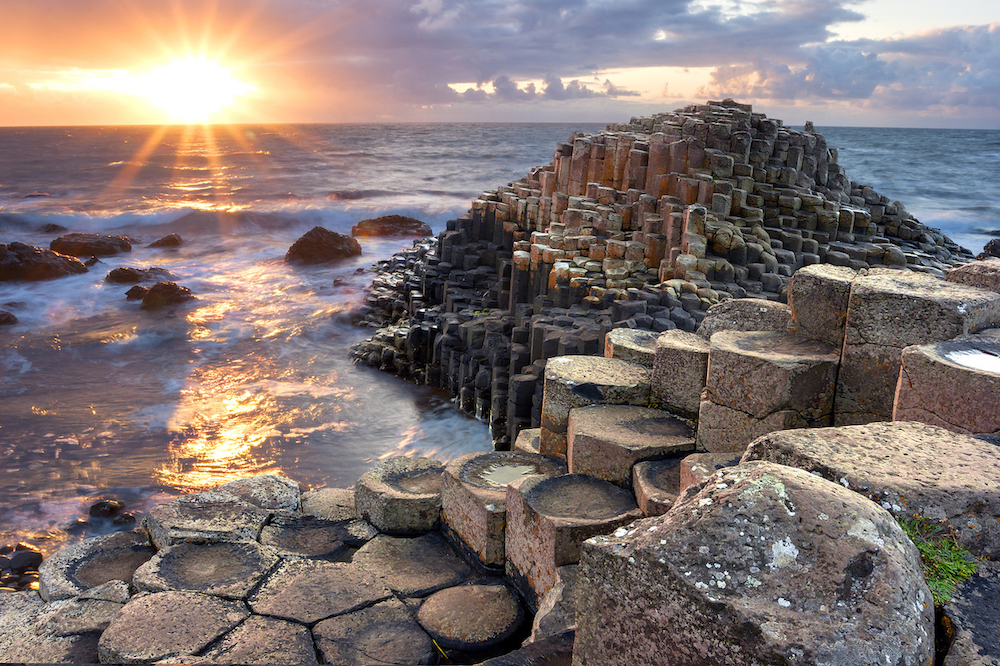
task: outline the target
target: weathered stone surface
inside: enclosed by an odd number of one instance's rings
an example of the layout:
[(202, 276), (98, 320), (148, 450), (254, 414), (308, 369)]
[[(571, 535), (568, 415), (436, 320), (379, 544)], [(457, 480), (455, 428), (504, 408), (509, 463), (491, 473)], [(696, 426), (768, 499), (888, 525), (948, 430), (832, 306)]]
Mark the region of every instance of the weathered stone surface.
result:
[(348, 546), (355, 544), (357, 540), (352, 530), (354, 523), (363, 521), (340, 520), (333, 521), (320, 519), (313, 516), (293, 516), (277, 517), (269, 524), (263, 527), (260, 538), (262, 544), (272, 549), (282, 557), (320, 557), (328, 559), (334, 559), (346, 554)]
[(366, 219), (353, 226), (351, 230), (351, 236), (418, 236), (422, 237), (431, 236), (433, 232), (429, 225), (415, 218), (397, 215), (387, 215), (372, 219)]
[(106, 629), (117, 614), (124, 606), (124, 602), (108, 601), (78, 597), (67, 601), (51, 604), (47, 610), (55, 611), (44, 615), (35, 627), (39, 633), (50, 633), (55, 636), (71, 636), (83, 634), (100, 634)]
[(682, 493), (690, 486), (701, 483), (721, 469), (739, 464), (744, 450), (736, 452), (706, 453), (697, 453), (687, 456), (681, 461), (679, 469), (679, 478), (678, 495)]
[(271, 512), (243, 500), (231, 493), (216, 489), (184, 496), (153, 507), (142, 522), (153, 543), (158, 549), (181, 543), (192, 542), (245, 541), (256, 540)]
[(593, 476), (627, 488), (631, 487), (633, 465), (640, 461), (661, 458), (683, 452), (693, 451), (695, 447), (695, 434), (690, 425), (666, 412), (643, 407), (612, 405), (574, 408), (570, 412), (568, 430), (568, 466), (571, 473)]
[(518, 451), (526, 453), (539, 454), (539, 449), (541, 428), (528, 428), (519, 431), (513, 447), (513, 451)]
[(356, 485), (355, 502), (357, 514), (383, 532), (398, 535), (408, 535), (426, 532), (437, 528), (440, 518), (441, 496), (441, 477), (444, 467), (442, 463), (425, 457), (413, 458), (397, 456), (380, 461), (360, 477)]
[(835, 425), (861, 424), (891, 418), (894, 395), (899, 374), (902, 349), (908, 346), (938, 342), (994, 326), (1000, 321), (1000, 293), (945, 281), (925, 274), (902, 271), (858, 277), (852, 285), (835, 407)]
[(515, 594), (504, 585), (469, 585), (442, 590), (429, 597), (421, 606), (417, 616), (418, 623), (443, 647), (465, 651), (483, 650), (499, 644), (514, 634), (524, 621), (524, 612)]
[(761, 419), (741, 411), (707, 401), (702, 401), (698, 419), (697, 446), (711, 453), (743, 452), (748, 443), (765, 434), (776, 431), (807, 427), (809, 425), (793, 410), (783, 410), (772, 413)]
[(901, 358), (901, 370), (895, 394), (892, 421), (918, 421), (946, 428), (955, 432), (970, 434), (1000, 433), (1000, 364), (1000, 340), (971, 335), (959, 339), (926, 345), (914, 345), (904, 349)]
[(652, 331), (641, 329), (619, 328), (608, 332), (605, 341), (604, 356), (610, 358), (615, 358), (629, 362), (648, 368), (652, 368), (656, 352), (656, 341), (659, 334)]
[(437, 652), (429, 636), (412, 617), (408, 609), (398, 600), (392, 599), (367, 608), (326, 620), (316, 625), (313, 630), (316, 643), (325, 663), (336, 664), (361, 664), (384, 665), (411, 664), (437, 664)]
[(69, 233), (54, 239), (50, 244), (50, 249), (61, 254), (77, 257), (108, 256), (131, 251), (131, 243), (123, 236), (111, 236), (89, 233)]
[(556, 568), (556, 581), (550, 590), (544, 595), (533, 618), (532, 629), (528, 642), (532, 643), (576, 629), (575, 593), (578, 565), (572, 564)]
[(31, 281), (47, 280), (74, 274), (87, 273), (87, 268), (79, 259), (52, 251), (16, 242), (8, 244), (0, 244), (0, 281), (20, 280)]
[(242, 500), (265, 510), (295, 512), (301, 509), (299, 486), (296, 482), (284, 476), (277, 474), (269, 474), (234, 480), (222, 485), (217, 490), (224, 492), (229, 492)]
[(105, 278), (105, 282), (117, 284), (137, 284), (143, 282), (150, 282), (176, 280), (175, 276), (165, 269), (157, 267), (152, 267), (145, 269), (141, 269), (130, 267), (118, 267), (109, 272)]
[(675, 457), (659, 460), (637, 462), (632, 469), (632, 484), (637, 504), (645, 516), (663, 515), (673, 506), (681, 491), (680, 482), (680, 465), (685, 458)]
[(656, 349), (651, 382), (651, 400), (662, 408), (687, 418), (697, 418), (702, 392), (706, 384), (710, 346), (708, 341), (696, 334), (674, 329), (660, 334), (656, 342)]
[(183, 244), (183, 239), (178, 233), (171, 233), (149, 244), (148, 247), (153, 248), (173, 248), (178, 247)]
[(321, 488), (305, 492), (301, 496), (301, 510), (304, 515), (311, 515), (326, 520), (343, 520), (352, 519), (356, 516), (354, 496), (354, 490), (336, 488)]
[(300, 664), (304, 665), (317, 664), (316, 651), (309, 629), (299, 624), (267, 617), (251, 616), (242, 624), (232, 631), (204, 654), (205, 663), (226, 664)]
[(990, 290), (1000, 292), (1000, 258), (990, 258), (980, 261), (974, 261), (946, 271), (945, 277), (947, 281)]
[(249, 603), (255, 613), (309, 624), (375, 603), (391, 596), (391, 592), (370, 573), (364, 572), (349, 564), (313, 560), (300, 559), (285, 561), (250, 598)]
[(316, 226), (294, 242), (285, 255), (285, 262), (300, 264), (318, 264), (341, 260), (354, 256), (360, 256), (362, 252), (360, 245), (354, 238)]
[[(61, 601), (48, 606), (34, 591), (0, 593), (0, 654), (6, 663), (96, 663), (98, 659), (98, 634), (91, 633), (60, 636), (43, 628), (45, 620), (53, 613), (58, 613), (60, 607), (69, 602)], [(43, 624), (41, 628), (32, 628), (40, 620)]]
[(933, 602), (922, 576), (919, 554), (890, 514), (865, 498), (804, 471), (768, 463), (753, 463), (719, 471), (698, 490), (690, 489), (666, 516), (642, 520), (607, 537), (595, 537), (585, 543), (577, 583), (577, 629), (573, 660), (575, 665), (696, 664), (873, 664), (916, 665), (930, 663), (933, 655)]
[(611, 532), (617, 527), (642, 516), (632, 493), (601, 479), (579, 474), (570, 474), (556, 477), (530, 477), (507, 487), (506, 572), (531, 607), (535, 607), (556, 583), (556, 568), (579, 562), (581, 543), (592, 536)]
[(788, 328), (789, 333), (826, 342), (834, 346), (838, 351), (842, 348), (851, 284), (858, 272), (850, 268), (825, 264), (816, 264), (800, 268), (791, 277), (788, 290), (791, 318)]
[(161, 281), (156, 283), (147, 290), (142, 297), (141, 309), (158, 309), (174, 305), (182, 304), (195, 298), (190, 289), (179, 285), (173, 282)]
[(445, 588), (460, 584), (472, 574), (471, 569), (446, 541), (438, 533), (432, 533), (414, 538), (391, 537), (383, 535), (375, 538), (356, 552), (351, 562), (358, 568), (375, 575), (380, 581), (399, 595), (407, 597), (421, 597)]
[(854, 426), (774, 432), (753, 442), (744, 455), (743, 461), (766, 460), (796, 467), (815, 473), (869, 497), (901, 519), (921, 515), (935, 522), (948, 522), (961, 545), (976, 554), (992, 557), (1000, 555), (1000, 476), (1000, 448), (976, 438), (917, 422), (893, 422)]
[(118, 580), (131, 583), (136, 569), (156, 553), (145, 534), (138, 532), (117, 532), (108, 535), (91, 538), (61, 549), (43, 561), (39, 568), (39, 594), (46, 601), (71, 598), (84, 593), (89, 589), (100, 586), (110, 581)]
[(567, 666), (571, 663), (574, 639), (574, 632), (570, 630), (562, 633), (547, 637), (531, 642), (519, 649), (509, 653), (483, 661), (479, 666)]
[(442, 530), (456, 545), (473, 555), (486, 567), (498, 568), (504, 566), (504, 533), (506, 521), (506, 489), (508, 484), (528, 476), (539, 474), (553, 476), (567, 473), (565, 462), (554, 457), (514, 452), (493, 452), (489, 453), (471, 453), (460, 456), (447, 464), (442, 479)]
[(240, 623), (249, 615), (244, 604), (192, 592), (171, 591), (135, 597), (118, 613), (99, 641), (100, 660), (104, 663), (148, 663), (172, 657), (197, 653)]
[(951, 600), (944, 605), (942, 624), (952, 642), (942, 666), (1000, 666), (1000, 562), (985, 561), (980, 564), (975, 575), (959, 585)]
[(138, 591), (159, 592), (174, 590), (186, 590), (233, 599), (245, 600), (248, 594), (279, 561), (275, 553), (255, 542), (246, 541), (235, 543), (184, 543), (165, 548), (136, 570), (133, 583)]
[(697, 329), (697, 335), (708, 341), (716, 333), (722, 331), (774, 331), (785, 332), (791, 319), (791, 309), (786, 305), (757, 298), (742, 298), (721, 302), (709, 308), (705, 318)]
[(541, 420), (540, 452), (547, 455), (566, 456), (569, 411), (573, 408), (592, 404), (647, 405), (650, 397), (650, 369), (618, 359), (586, 356), (562, 356), (549, 359), (546, 365)]

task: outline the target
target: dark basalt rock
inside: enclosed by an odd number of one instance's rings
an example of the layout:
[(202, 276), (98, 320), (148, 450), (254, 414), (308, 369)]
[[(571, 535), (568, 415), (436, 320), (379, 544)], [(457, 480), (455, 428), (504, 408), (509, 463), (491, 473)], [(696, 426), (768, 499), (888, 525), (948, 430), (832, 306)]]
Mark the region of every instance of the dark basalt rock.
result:
[(122, 267), (111, 270), (105, 278), (105, 282), (120, 284), (136, 284), (142, 282), (146, 282), (167, 281), (175, 279), (175, 276), (165, 269), (157, 267), (151, 267), (147, 269), (141, 269), (129, 267)]
[(16, 316), (8, 311), (0, 310), (0, 325), (13, 325), (18, 323), (18, 320)]
[(79, 257), (84, 256), (108, 256), (131, 251), (131, 245), (127, 238), (120, 236), (107, 236), (98, 234), (82, 233), (72, 233), (61, 236), (50, 243), (50, 249), (63, 254)]
[(352, 236), (419, 236), (424, 237), (433, 235), (429, 225), (414, 218), (397, 215), (387, 215), (377, 218), (363, 220), (353, 226), (351, 232)]
[(976, 257), (978, 260), (982, 260), (990, 258), (1000, 258), (1000, 239), (992, 239), (985, 244), (983, 251)]
[(141, 307), (144, 309), (157, 309), (186, 302), (195, 298), (189, 288), (180, 286), (173, 282), (163, 282), (161, 281), (150, 287), (143, 298)]
[(48, 223), (41, 226), (36, 230), (41, 233), (62, 233), (68, 231), (68, 228), (62, 225), (57, 224), (53, 223)]
[(17, 242), (13, 242), (7, 245), (0, 244), (0, 281), (20, 280), (33, 281), (46, 280), (86, 272), (87, 268), (81, 261), (71, 256)]
[(183, 240), (180, 235), (176, 233), (172, 233), (151, 243), (148, 247), (155, 248), (168, 248), (177, 247), (183, 244)]
[(126, 293), (126, 298), (129, 300), (141, 300), (145, 297), (149, 290), (149, 288), (137, 285), (129, 289)]
[(97, 518), (111, 518), (120, 514), (125, 509), (125, 504), (118, 500), (99, 500), (89, 507), (89, 516)]
[(352, 256), (360, 256), (362, 252), (360, 245), (354, 238), (316, 226), (294, 242), (286, 254), (285, 261), (290, 263), (305, 264), (316, 264), (336, 261), (348, 258)]

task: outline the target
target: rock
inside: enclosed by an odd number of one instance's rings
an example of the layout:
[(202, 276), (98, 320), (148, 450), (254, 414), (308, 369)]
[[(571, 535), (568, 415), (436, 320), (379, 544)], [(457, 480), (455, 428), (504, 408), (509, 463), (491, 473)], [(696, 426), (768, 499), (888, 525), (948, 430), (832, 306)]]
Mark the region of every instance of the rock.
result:
[(71, 636), (85, 634), (99, 634), (106, 630), (114, 618), (124, 606), (124, 602), (109, 601), (77, 597), (65, 602), (56, 602), (58, 607), (54, 613), (47, 615), (36, 624), (36, 631), (43, 632), (48, 632), (55, 636)]
[(605, 342), (604, 357), (615, 358), (636, 364), (648, 368), (652, 368), (656, 350), (656, 343), (659, 333), (640, 329), (618, 328), (608, 332)]
[(299, 624), (278, 619), (259, 616), (251, 616), (245, 622), (225, 636), (222, 640), (204, 653), (204, 658), (208, 664), (297, 664), (306, 665), (317, 664), (316, 651), (309, 629)]
[(517, 436), (512, 450), (528, 453), (539, 454), (539, 447), (541, 428), (527, 428), (520, 431)]
[(148, 247), (153, 248), (171, 248), (178, 247), (184, 243), (180, 235), (176, 233), (172, 233), (151, 243)]
[(985, 244), (983, 250), (976, 258), (979, 260), (988, 260), (992, 258), (1000, 258), (1000, 240), (996, 239), (992, 239)]
[(90, 633), (61, 636), (45, 628), (46, 619), (59, 611), (46, 604), (35, 591), (0, 593), (0, 654), (7, 663), (96, 663), (98, 659), (98, 634)]
[(153, 507), (143, 520), (143, 525), (149, 534), (152, 542), (159, 550), (180, 543), (207, 543), (257, 540), (264, 525), (270, 517), (270, 512), (242, 500), (233, 494), (216, 489), (184, 496)]
[(321, 488), (304, 492), (301, 496), (302, 514), (311, 515), (321, 519), (334, 521), (352, 519), (356, 516), (355, 503), (355, 494), (353, 490), (337, 488)]
[(971, 262), (947, 271), (945, 278), (948, 281), (1000, 292), (1000, 258), (990, 258), (981, 261)]
[(568, 428), (568, 463), (570, 474), (583, 474), (602, 479), (626, 488), (632, 487), (632, 468), (637, 462), (661, 458), (680, 453), (693, 451), (695, 447), (695, 434), (689, 424), (664, 411), (625, 405), (598, 405), (571, 409)]
[(755, 298), (741, 298), (722, 302), (710, 307), (704, 319), (698, 328), (697, 335), (709, 341), (713, 334), (720, 331), (776, 331), (785, 332), (791, 319), (791, 309), (786, 305)]
[(919, 553), (890, 514), (858, 494), (801, 470), (768, 463), (752, 463), (719, 471), (699, 489), (691, 488), (666, 515), (641, 521), (610, 536), (596, 537), (585, 542), (577, 582), (577, 628), (573, 662), (576, 666), (664, 663), (667, 654), (671, 663), (729, 665), (794, 663), (823, 665), (856, 664), (924, 665), (932, 662), (934, 645), (934, 603), (923, 579)]
[(414, 620), (404, 604), (394, 598), (367, 608), (325, 620), (316, 625), (313, 630), (317, 648), (326, 664), (371, 664), (375, 665), (428, 664), (436, 663), (438, 655), (429, 635)]
[(136, 570), (133, 583), (137, 591), (158, 592), (173, 590), (185, 590), (233, 599), (245, 600), (249, 593), (279, 561), (274, 552), (255, 542), (249, 541), (237, 543), (211, 543), (207, 544), (185, 543), (163, 549)]
[(4, 310), (0, 310), (0, 325), (14, 325), (18, 323), (17, 317), (13, 314), (9, 312)]
[(156, 283), (146, 291), (143, 296), (141, 305), (142, 309), (158, 309), (187, 302), (195, 298), (190, 290), (173, 282), (165, 282), (161, 281)]
[(244, 604), (192, 592), (171, 591), (135, 597), (121, 610), (101, 636), (99, 643), (100, 660), (104, 663), (149, 663), (171, 657), (197, 653), (238, 625), (249, 615)]
[(379, 462), (360, 477), (356, 485), (355, 502), (357, 514), (383, 532), (396, 535), (413, 535), (436, 529), (440, 519), (441, 495), (441, 476), (445, 465), (439, 462), (425, 457), (413, 458), (397, 456)]
[(29, 281), (49, 280), (68, 275), (85, 273), (88, 269), (82, 262), (74, 257), (16, 242), (4, 245), (0, 243), (0, 281), (22, 280)]
[(515, 595), (504, 585), (470, 585), (442, 590), (430, 596), (421, 606), (416, 619), (438, 644), (445, 648), (471, 652), (484, 650), (497, 645), (513, 635), (520, 627), (524, 619), (524, 613)]
[(928, 275), (910, 272), (892, 272), (859, 277), (852, 284), (840, 370), (837, 381), (835, 425), (850, 425), (891, 419), (895, 390), (899, 376), (901, 351), (907, 346), (939, 342), (996, 325), (1000, 320), (1000, 294), (990, 291), (942, 280)]
[(136, 284), (142, 282), (147, 282), (168, 281), (177, 279), (170, 272), (165, 269), (157, 267), (151, 267), (147, 269), (140, 269), (127, 267), (116, 268), (109, 272), (105, 278), (105, 282), (119, 284)]
[(950, 601), (944, 603), (942, 625), (946, 631), (950, 644), (943, 666), (995, 666), (1000, 663), (1000, 563), (984, 560), (970, 579), (959, 584)]
[(865, 495), (901, 519), (923, 516), (932, 521), (947, 523), (953, 530), (958, 543), (975, 554), (993, 557), (1000, 555), (1000, 491), (1000, 448), (973, 437), (954, 433), (938, 427), (915, 422), (894, 422), (842, 427), (775, 432), (755, 440), (747, 449), (742, 461), (766, 460), (807, 470)]
[(218, 487), (218, 491), (231, 493), (240, 499), (264, 510), (286, 512), (297, 512), (301, 509), (300, 489), (296, 482), (280, 474), (269, 474), (234, 480)]
[(392, 593), (371, 574), (360, 570), (350, 564), (329, 562), (318, 560), (295, 559), (283, 562), (258, 591), (250, 597), (249, 604), (255, 614), (266, 615), (306, 624), (312, 624), (324, 619), (362, 608), (391, 597)]
[(38, 227), (37, 231), (41, 233), (62, 233), (68, 231), (68, 227), (54, 223), (48, 223)]
[(1000, 340), (971, 335), (957, 339), (926, 345), (914, 345), (904, 349), (901, 358), (901, 370), (895, 394), (892, 421), (918, 421), (946, 428), (955, 432), (969, 434), (1000, 433), (1000, 411), (985, 406), (1000, 405)]
[(594, 535), (607, 533), (642, 516), (631, 492), (600, 479), (580, 474), (570, 474), (554, 477), (534, 476), (507, 487), (507, 518), (505, 552), (507, 576), (516, 586), (530, 607), (534, 608), (556, 583), (556, 568), (578, 562), (582, 542)]
[(23, 573), (24, 571), (37, 569), (44, 559), (40, 552), (33, 550), (16, 550), (8, 559), (7, 568), (17, 573)]
[(90, 506), (88, 512), (89, 516), (95, 518), (112, 518), (121, 514), (125, 507), (124, 503), (118, 500), (99, 500)]
[(354, 256), (360, 256), (362, 252), (359, 244), (354, 238), (324, 229), (317, 226), (295, 241), (286, 254), (285, 261), (290, 263), (303, 264), (316, 264), (342, 260)]
[(96, 537), (62, 548), (39, 565), (39, 595), (46, 601), (72, 598), (111, 581), (123, 581), (130, 584), (136, 569), (151, 558), (155, 552), (146, 535), (140, 532), (116, 532), (108, 535)]
[(674, 457), (664, 459), (638, 462), (632, 469), (632, 484), (637, 504), (645, 516), (653, 516), (666, 514), (676, 501), (682, 489), (680, 485), (680, 465), (685, 458)]
[(110, 236), (88, 233), (70, 233), (57, 238), (50, 243), (50, 249), (59, 253), (76, 257), (103, 256), (110, 256), (125, 252), (130, 252), (132, 248), (128, 239), (123, 236)]
[(844, 332), (851, 285), (858, 273), (854, 269), (823, 264), (802, 267), (792, 275), (788, 289), (791, 318), (788, 328), (789, 333), (826, 342), (840, 350), (843, 344)]
[(351, 232), (351, 236), (419, 236), (424, 237), (433, 235), (432, 230), (428, 224), (414, 218), (397, 215), (387, 215), (372, 219), (366, 219), (353, 226)]
[(743, 450), (738, 452), (704, 453), (697, 453), (684, 457), (679, 468), (679, 478), (678, 495), (684, 492), (688, 487), (702, 483), (716, 472), (727, 467), (738, 465), (743, 454)]
[(700, 396), (706, 384), (709, 356), (709, 342), (698, 335), (676, 329), (662, 332), (657, 339), (651, 382), (651, 399), (663, 409), (673, 412), (685, 418), (697, 418), (700, 405)]
[(276, 518), (269, 524), (263, 527), (260, 538), (261, 543), (286, 558), (295, 557), (323, 558), (333, 560), (338, 559), (347, 554), (348, 548), (356, 542), (356, 538), (351, 529), (352, 520), (326, 520), (310, 516), (282, 516)]
[(533, 618), (532, 629), (528, 642), (533, 643), (552, 636), (563, 634), (576, 628), (575, 613), (575, 594), (578, 564), (559, 566), (556, 570), (556, 582), (543, 597)]
[(437, 532), (414, 538), (402, 538), (382, 535), (371, 540), (354, 554), (351, 562), (359, 569), (371, 573), (398, 595), (405, 597), (421, 597), (445, 588), (461, 584), (472, 574), (471, 569), (446, 541)]
[(515, 651), (481, 662), (479, 666), (567, 666), (571, 663), (574, 639), (574, 631), (567, 631), (556, 635), (550, 636), (534, 641)]
[(126, 292), (126, 296), (127, 300), (142, 300), (147, 295), (149, 288), (137, 285), (132, 287)]

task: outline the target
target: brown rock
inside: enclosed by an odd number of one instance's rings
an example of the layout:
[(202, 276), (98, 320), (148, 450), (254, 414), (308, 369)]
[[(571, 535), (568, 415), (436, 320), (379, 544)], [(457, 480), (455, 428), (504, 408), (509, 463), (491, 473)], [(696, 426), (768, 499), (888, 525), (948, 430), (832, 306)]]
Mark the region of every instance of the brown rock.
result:
[(524, 613), (515, 595), (505, 585), (470, 585), (442, 590), (429, 597), (421, 606), (417, 616), (418, 622), (442, 647), (464, 651), (479, 651), (498, 645), (514, 634), (524, 621)]
[(299, 624), (262, 616), (251, 616), (242, 624), (227, 635), (223, 639), (204, 654), (205, 663), (220, 664), (297, 664), (306, 665), (317, 664), (316, 652), (309, 629)]
[(326, 664), (370, 664), (377, 665), (436, 664), (438, 655), (429, 635), (414, 620), (404, 604), (394, 598), (367, 608), (326, 620), (316, 625), (313, 630), (317, 646)]
[(156, 283), (146, 291), (142, 298), (141, 309), (158, 309), (187, 302), (195, 298), (190, 290), (173, 282), (160, 281)]
[(359, 244), (354, 238), (324, 229), (317, 226), (295, 241), (286, 254), (285, 261), (290, 263), (303, 264), (314, 264), (325, 263), (342, 260), (354, 256), (360, 256), (362, 252)]
[(87, 268), (79, 259), (52, 251), (16, 242), (5, 245), (0, 243), (0, 281), (22, 280), (29, 281), (47, 280), (74, 274), (87, 273)]
[(425, 237), (430, 236), (434, 233), (428, 224), (414, 218), (397, 215), (386, 215), (378, 218), (362, 220), (352, 227), (351, 235), (356, 237), (379, 236), (418, 236)]
[(461, 584), (472, 574), (471, 569), (446, 541), (437, 532), (414, 538), (379, 536), (369, 542), (355, 553), (352, 559), (354, 566), (375, 576), (398, 595), (408, 597), (421, 597), (445, 588)]
[(110, 256), (125, 252), (130, 252), (132, 248), (128, 239), (123, 236), (110, 236), (87, 233), (70, 233), (57, 238), (50, 243), (50, 249), (59, 253), (76, 257), (105, 256)]

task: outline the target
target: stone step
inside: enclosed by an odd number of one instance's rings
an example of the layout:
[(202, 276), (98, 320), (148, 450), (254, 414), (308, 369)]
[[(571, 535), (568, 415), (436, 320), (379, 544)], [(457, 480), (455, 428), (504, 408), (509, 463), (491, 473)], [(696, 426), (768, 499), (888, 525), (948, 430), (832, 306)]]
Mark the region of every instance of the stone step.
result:
[(355, 505), (358, 515), (382, 532), (395, 535), (412, 535), (434, 530), (439, 525), (441, 502), (441, 478), (445, 466), (441, 463), (426, 457), (411, 458), (403, 456), (395, 456), (378, 462), (358, 479), (355, 492)]

